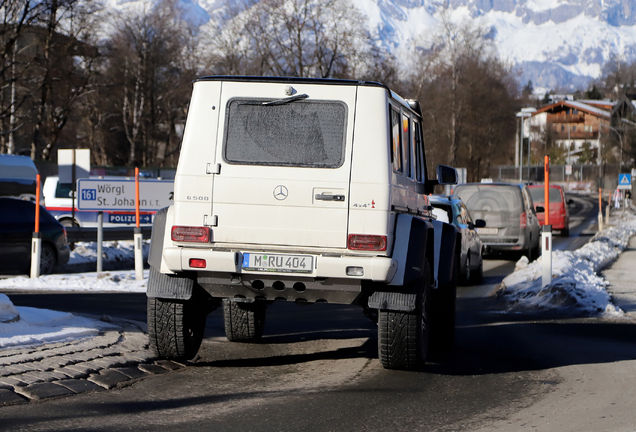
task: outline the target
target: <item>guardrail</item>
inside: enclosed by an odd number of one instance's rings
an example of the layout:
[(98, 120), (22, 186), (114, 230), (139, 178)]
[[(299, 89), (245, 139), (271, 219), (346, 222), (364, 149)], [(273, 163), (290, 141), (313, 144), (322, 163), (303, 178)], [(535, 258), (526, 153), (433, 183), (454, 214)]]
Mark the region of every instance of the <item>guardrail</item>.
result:
[[(84, 242), (97, 241), (97, 228), (67, 227), (66, 228), (69, 243), (78, 242)], [(124, 240), (133, 240), (134, 236), (134, 227), (111, 227), (107, 228), (103, 228), (103, 241)], [(150, 239), (152, 228), (151, 226), (144, 226), (146, 227), (141, 227), (142, 235), (144, 239)]]

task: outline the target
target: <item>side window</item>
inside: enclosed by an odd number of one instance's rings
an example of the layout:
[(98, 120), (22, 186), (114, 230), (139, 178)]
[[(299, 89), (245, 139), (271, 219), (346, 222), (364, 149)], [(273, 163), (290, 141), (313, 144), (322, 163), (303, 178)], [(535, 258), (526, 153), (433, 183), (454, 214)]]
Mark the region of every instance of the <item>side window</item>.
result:
[(426, 178), (425, 168), (425, 164), (424, 149), (422, 137), (422, 132), (420, 123), (414, 120), (414, 139), (415, 143), (416, 171), (416, 180), (419, 182), (424, 182)]
[(457, 215), (456, 217), (457, 223), (462, 224), (467, 224), (467, 220), (465, 215), (466, 213), (462, 206), (459, 204), (455, 204), (455, 211)]
[(56, 186), (55, 197), (58, 198), (69, 198), (71, 197), (72, 187), (72, 183), (60, 183), (58, 182)]
[(404, 149), (404, 155), (405, 173), (408, 178), (413, 178), (412, 174), (411, 161), (411, 134), (410, 121), (409, 117), (403, 114), (402, 117), (402, 125)]
[(532, 211), (533, 213), (534, 211), (534, 206), (533, 201), (527, 189), (527, 188), (524, 187), (524, 189), (522, 189), (524, 200), (524, 201), (526, 204), (527, 209)]
[(395, 110), (392, 107), (390, 111), (391, 119), (392, 159), (393, 172), (403, 173), (402, 150), (402, 144), (400, 118), (400, 113)]
[(473, 223), (470, 214), (468, 210), (462, 202), (460, 205), (462, 212), (462, 214), (466, 222), (464, 223), (468, 224), (469, 223)]

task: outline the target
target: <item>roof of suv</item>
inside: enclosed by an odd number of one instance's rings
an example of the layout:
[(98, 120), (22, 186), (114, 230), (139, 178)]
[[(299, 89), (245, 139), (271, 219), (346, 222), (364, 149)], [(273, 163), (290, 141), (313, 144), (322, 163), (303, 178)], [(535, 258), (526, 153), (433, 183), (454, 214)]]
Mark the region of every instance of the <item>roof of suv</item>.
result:
[(370, 81), (358, 80), (340, 79), (318, 78), (282, 77), (252, 76), (237, 76), (220, 75), (216, 76), (206, 76), (194, 80), (194, 82), (203, 81), (226, 81), (249, 82), (276, 83), (297, 83), (310, 84), (333, 85), (352, 85), (363, 86), (382, 87), (390, 90), (387, 86), (381, 83)]
[(418, 101), (409, 99), (405, 99), (390, 89), (387, 85), (372, 81), (342, 79), (320, 78), (283, 77), (253, 76), (242, 76), (219, 75), (215, 76), (208, 76), (197, 78), (192, 82), (207, 81), (226, 81), (243, 82), (266, 83), (286, 83), (332, 85), (367, 86), (368, 87), (378, 87), (386, 89), (391, 95), (395, 99), (399, 101), (405, 106), (413, 110), (421, 117), (421, 109)]

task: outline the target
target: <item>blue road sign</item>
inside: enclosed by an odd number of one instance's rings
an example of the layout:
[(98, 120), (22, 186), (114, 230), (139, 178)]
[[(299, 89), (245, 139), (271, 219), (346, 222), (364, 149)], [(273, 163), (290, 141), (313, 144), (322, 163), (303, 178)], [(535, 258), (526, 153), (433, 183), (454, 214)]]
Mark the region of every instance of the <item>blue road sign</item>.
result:
[(621, 189), (631, 189), (631, 174), (624, 173), (620, 173), (622, 174), (619, 174), (618, 183), (618, 188)]

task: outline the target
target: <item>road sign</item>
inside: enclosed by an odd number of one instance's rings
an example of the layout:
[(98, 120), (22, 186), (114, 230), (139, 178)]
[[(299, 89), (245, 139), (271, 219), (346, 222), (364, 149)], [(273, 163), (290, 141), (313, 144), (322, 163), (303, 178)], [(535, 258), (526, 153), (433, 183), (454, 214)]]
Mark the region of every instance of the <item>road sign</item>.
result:
[(565, 175), (572, 175), (572, 165), (565, 165)]
[[(107, 211), (122, 210), (135, 211), (135, 181), (123, 179), (79, 179), (77, 188), (78, 206), (79, 210)], [(161, 180), (141, 180), (139, 185), (140, 193), (140, 211), (155, 211), (173, 204), (174, 182)]]
[(619, 174), (618, 185), (618, 189), (630, 189), (632, 188), (631, 183), (631, 174), (624, 173), (620, 173), (622, 174)]

